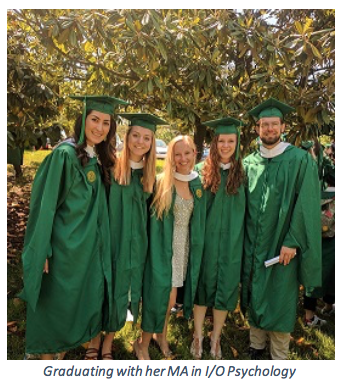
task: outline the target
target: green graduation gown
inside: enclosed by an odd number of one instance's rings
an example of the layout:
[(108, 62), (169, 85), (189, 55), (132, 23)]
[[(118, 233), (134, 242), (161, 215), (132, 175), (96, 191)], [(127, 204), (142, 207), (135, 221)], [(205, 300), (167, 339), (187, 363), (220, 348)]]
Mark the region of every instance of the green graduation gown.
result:
[(137, 320), (139, 305), (142, 294), (142, 282), (145, 263), (147, 254), (148, 242), (147, 222), (148, 218), (148, 207), (147, 200), (151, 194), (143, 191), (143, 186), (141, 180), (143, 176), (143, 169), (132, 170), (131, 183), (126, 186), (122, 186), (114, 181), (111, 186), (109, 198), (109, 211), (112, 261), (113, 281), (113, 288), (111, 296), (112, 300), (112, 310), (109, 314), (109, 322), (106, 331), (119, 331), (125, 324), (129, 299), (131, 301), (131, 311), (135, 320)]
[[(288, 146), (282, 154), (270, 159), (263, 158), (258, 151), (247, 157), (244, 162), (248, 183), (246, 191), (247, 199), (246, 229), (244, 247), (244, 257), (242, 273), (242, 307), (248, 308), (250, 325), (268, 331), (287, 332), (293, 331), (296, 317), (296, 310), (299, 291), (299, 281), (305, 288), (312, 288), (321, 285), (321, 236), (319, 184), (317, 166), (308, 153), (293, 146)], [(276, 264), (268, 268), (264, 267), (264, 261), (279, 255), (282, 246), (297, 248), (297, 254), (287, 266)]]
[[(320, 289), (319, 297), (323, 297), (326, 295), (335, 296), (335, 236), (330, 238), (322, 238), (322, 266), (323, 268), (322, 273), (323, 281), (322, 288), (318, 288)], [(314, 291), (318, 293), (317, 289)]]
[[(322, 232), (322, 288), (316, 288), (310, 295), (311, 297), (318, 298), (323, 297), (326, 295), (335, 296), (335, 233), (332, 229), (332, 224), (334, 227), (335, 221), (335, 204), (334, 200), (335, 196), (335, 191), (322, 191), (321, 195), (322, 203), (322, 226), (330, 226), (330, 230)], [(327, 202), (331, 200), (331, 204)]]
[[(202, 306), (213, 307), (219, 310), (231, 310), (235, 309), (238, 301), (241, 264), (243, 253), (244, 226), (245, 206), (245, 198), (244, 185), (241, 185), (237, 194), (233, 195), (227, 194), (226, 189), (227, 178), (230, 170), (226, 170), (220, 169), (221, 178), (220, 187), (215, 195), (210, 190), (206, 190), (207, 202), (206, 228), (204, 252), (195, 303)], [(197, 167), (201, 173), (202, 164)]]
[[(23, 256), (24, 289), (21, 296), (27, 303), (26, 353), (55, 353), (74, 348), (96, 336), (101, 329), (105, 285), (111, 286), (109, 235), (108, 214), (105, 188), (102, 182), (100, 171), (96, 158), (92, 158), (86, 166), (82, 167), (72, 144), (64, 143), (57, 147), (43, 162), (38, 171), (33, 185), (30, 208), (30, 212), (25, 239)], [(42, 273), (46, 258), (49, 262), (49, 274)]]
[[(158, 220), (151, 210), (149, 222), (149, 247), (143, 282), (142, 324), (142, 328), (145, 332), (156, 333), (162, 333), (165, 321), (172, 285), (172, 257), (173, 227), (174, 223), (173, 208), (175, 200), (175, 191), (170, 211), (162, 220)], [(183, 306), (184, 316), (188, 319), (192, 313), (193, 303), (197, 285), (203, 251), (205, 229), (206, 207), (206, 202), (200, 179), (198, 176), (197, 178), (189, 182), (189, 187), (194, 199), (194, 206), (193, 211), (189, 225), (189, 258), (187, 270), (187, 274), (184, 286), (184, 302)]]

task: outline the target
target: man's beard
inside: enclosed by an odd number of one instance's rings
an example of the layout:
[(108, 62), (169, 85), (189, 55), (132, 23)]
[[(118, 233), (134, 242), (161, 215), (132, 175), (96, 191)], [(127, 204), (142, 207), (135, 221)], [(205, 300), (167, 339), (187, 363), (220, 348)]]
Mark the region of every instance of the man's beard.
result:
[(274, 145), (275, 144), (280, 141), (281, 135), (277, 135), (279, 136), (267, 137), (269, 138), (264, 137), (262, 138), (260, 137), (261, 140), (263, 144), (267, 145), (268, 146)]

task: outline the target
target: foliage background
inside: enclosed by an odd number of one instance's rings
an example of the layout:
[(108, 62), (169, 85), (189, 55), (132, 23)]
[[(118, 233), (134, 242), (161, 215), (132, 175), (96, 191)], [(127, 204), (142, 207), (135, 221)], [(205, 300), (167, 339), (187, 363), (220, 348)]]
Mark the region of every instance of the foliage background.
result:
[(67, 94), (109, 94), (132, 102), (126, 111), (140, 111), (156, 113), (170, 122), (170, 129), (193, 135), (201, 155), (203, 140), (210, 140), (211, 132), (206, 130), (202, 122), (228, 115), (239, 118), (245, 123), (241, 139), (244, 151), (249, 151), (249, 145), (254, 139), (253, 122), (246, 112), (262, 101), (273, 96), (295, 107), (297, 112), (289, 120), (288, 140), (297, 145), (303, 140), (316, 139), (323, 134), (334, 136), (335, 114), (335, 10), (327, 9), (263, 10), (259, 9), (233, 10), (221, 9), (177, 10), (126, 10), (62, 10), (27, 9), (23, 10), (8, 10), (7, 19), (8, 91), (8, 142), (22, 147), (33, 143), (46, 127), (56, 124), (70, 130), (80, 106), (68, 99)]

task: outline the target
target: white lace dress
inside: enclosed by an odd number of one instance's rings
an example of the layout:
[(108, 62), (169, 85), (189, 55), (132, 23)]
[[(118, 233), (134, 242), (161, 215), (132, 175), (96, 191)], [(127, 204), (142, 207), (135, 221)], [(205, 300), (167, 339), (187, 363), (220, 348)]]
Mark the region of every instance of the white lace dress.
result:
[(184, 199), (177, 194), (176, 195), (173, 212), (174, 214), (173, 248), (172, 267), (172, 287), (182, 287), (186, 278), (189, 253), (189, 223), (193, 210), (193, 206), (194, 204), (193, 199)]

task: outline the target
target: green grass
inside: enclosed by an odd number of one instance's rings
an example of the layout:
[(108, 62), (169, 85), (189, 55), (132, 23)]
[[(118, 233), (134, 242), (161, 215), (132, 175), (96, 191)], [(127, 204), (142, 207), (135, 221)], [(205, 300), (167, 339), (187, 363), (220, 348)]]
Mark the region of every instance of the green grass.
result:
[[(8, 316), (7, 355), (7, 359), (23, 359), (25, 354), (25, 326), (26, 312), (25, 303), (16, 296), (22, 288), (22, 269), (20, 257), (21, 249), (9, 249), (7, 263), (7, 312)], [(327, 318), (328, 324), (320, 329), (312, 329), (304, 327), (302, 320), (304, 313), (302, 306), (302, 296), (299, 292), (298, 317), (292, 337), (290, 347), (289, 360), (330, 360), (335, 359), (335, 316)], [(229, 313), (222, 334), (222, 350), (224, 359), (235, 359), (240, 360), (249, 359), (247, 352), (249, 344), (249, 328), (241, 313), (238, 311)], [(24, 157), (23, 176), (16, 181), (12, 167), (8, 165), (8, 210), (13, 211), (11, 203), (20, 201), (18, 205), (23, 206), (21, 211), (27, 211), (24, 200), (28, 203), (31, 183), (38, 166), (49, 152), (45, 150), (34, 152), (25, 152)], [(184, 319), (181, 315), (172, 315), (170, 321), (168, 339), (174, 355), (173, 359), (182, 360), (192, 359), (189, 350), (192, 339), (193, 327), (193, 321)], [(115, 335), (113, 343), (113, 354), (116, 359), (135, 359), (131, 344), (140, 334), (140, 317), (136, 326), (128, 322), (123, 329)], [(212, 320), (209, 314), (205, 321), (205, 334), (203, 359), (210, 359), (210, 343), (209, 336), (212, 329)], [(84, 359), (86, 344), (68, 352), (65, 359)], [(149, 350), (152, 359), (163, 359), (162, 354), (153, 340)], [(161, 171), (164, 161), (160, 159), (157, 163), (157, 172)], [(268, 359), (269, 356), (267, 352), (263, 358)], [(13, 238), (9, 237), (9, 242)]]
[(40, 164), (45, 158), (45, 157), (51, 153), (51, 150), (46, 150), (30, 151), (26, 150), (24, 153), (24, 166), (29, 166), (38, 167)]

